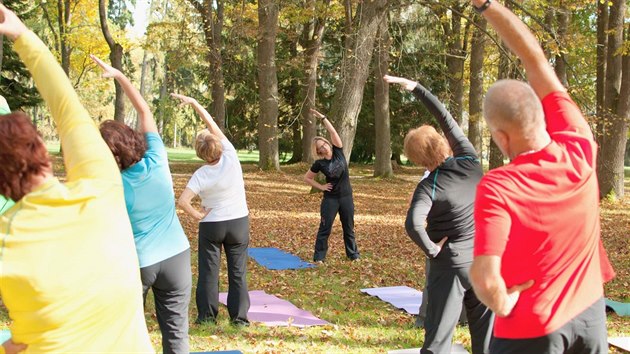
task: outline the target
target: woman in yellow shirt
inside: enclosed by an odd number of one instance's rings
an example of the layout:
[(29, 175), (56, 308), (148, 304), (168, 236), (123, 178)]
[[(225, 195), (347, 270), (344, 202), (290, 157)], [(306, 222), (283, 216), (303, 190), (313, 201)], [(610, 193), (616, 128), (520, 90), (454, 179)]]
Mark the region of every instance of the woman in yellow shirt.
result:
[(0, 352), (24, 349), (24, 353), (73, 353), (153, 352), (143, 314), (141, 285), (132, 232), (126, 210), (121, 179), (116, 162), (95, 125), (80, 102), (67, 77), (46, 46), (13, 13), (0, 4), (0, 32), (14, 41), (14, 48), (30, 72), (55, 121), (64, 150), (64, 161), (68, 182), (62, 183), (53, 175), (51, 162), (42, 140), (26, 114), (16, 113), (0, 116), (0, 194), (15, 200), (16, 204), (0, 216), (0, 291), (12, 322), (10, 326), (12, 338), (0, 346)]

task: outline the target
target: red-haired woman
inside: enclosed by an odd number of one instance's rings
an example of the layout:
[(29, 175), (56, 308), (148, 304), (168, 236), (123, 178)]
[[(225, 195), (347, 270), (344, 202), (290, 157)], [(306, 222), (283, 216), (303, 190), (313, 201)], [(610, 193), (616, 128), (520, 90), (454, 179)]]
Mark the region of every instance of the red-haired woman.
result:
[(28, 69), (56, 124), (61, 142), (64, 147), (64, 163), (68, 180), (62, 184), (53, 174), (52, 163), (42, 139), (26, 114), (18, 112), (0, 116), (0, 194), (15, 200), (16, 204), (0, 216), (0, 291), (12, 322), (10, 326), (12, 338), (3, 344), (5, 350), (13, 353), (24, 348), (31, 353), (153, 352), (145, 322), (141, 296), (141, 284), (132, 232), (125, 207), (122, 181), (115, 161), (94, 123), (82, 105), (66, 75), (50, 51), (34, 33), (28, 30), (15, 14), (0, 4), (0, 33), (14, 41), (14, 48)]
[(450, 114), (435, 96), (424, 87), (414, 81), (399, 77), (385, 76), (385, 82), (398, 84), (415, 95), (436, 119), (446, 137), (442, 136), (432, 126), (426, 125), (410, 130), (404, 140), (405, 155), (415, 164), (426, 168), (430, 173), (426, 178), (422, 179), (415, 189), (405, 223), (408, 235), (423, 251), (429, 259), (429, 271), (427, 277), (428, 308), (425, 323), (425, 340), (420, 353), (450, 353), (453, 333), (460, 316), (462, 303), (466, 309), (474, 354), (487, 353), (491, 334), (492, 312), (477, 299), (470, 283), (469, 272), (473, 257), (474, 225), (473, 213), (476, 187), (483, 174), (482, 168), (474, 148)]
[(154, 295), (156, 315), (162, 336), (162, 353), (189, 353), (188, 320), (188, 307), (190, 300), (192, 280), (190, 261), (190, 246), (176, 213), (173, 185), (166, 150), (148, 105), (138, 91), (124, 74), (94, 56), (90, 56), (104, 72), (103, 77), (116, 79), (138, 113), (139, 132), (120, 122), (110, 120), (103, 122), (100, 127), (101, 134), (115, 157), (123, 179), (126, 206), (134, 234), (134, 240), (138, 257), (143, 288), (144, 300), (150, 288)]
[[(336, 215), (339, 213), (343, 231), (343, 237), (346, 256), (351, 260), (358, 260), (360, 256), (355, 239), (354, 228), (354, 206), (352, 190), (350, 182), (348, 165), (343, 152), (341, 139), (330, 121), (321, 113), (315, 110), (311, 110), (315, 117), (320, 119), (329, 133), (332, 142), (321, 136), (313, 138), (311, 145), (312, 155), (318, 157), (304, 176), (304, 182), (324, 192), (320, 207), (321, 220), (316, 238), (313, 260), (318, 263), (325, 260), (328, 248), (328, 241)], [(326, 184), (321, 184), (314, 179), (318, 172), (322, 172), (326, 178)]]

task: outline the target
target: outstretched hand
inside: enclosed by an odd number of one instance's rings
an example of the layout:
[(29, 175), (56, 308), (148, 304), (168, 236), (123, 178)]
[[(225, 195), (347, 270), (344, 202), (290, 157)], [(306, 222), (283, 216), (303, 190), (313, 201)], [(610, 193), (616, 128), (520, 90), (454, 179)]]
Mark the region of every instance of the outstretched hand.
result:
[(90, 54), (90, 58), (103, 70), (102, 78), (115, 78), (120, 77), (118, 76), (123, 74), (117, 69), (106, 63), (94, 55)]
[(195, 103), (196, 101), (195, 99), (184, 95), (173, 93), (171, 93), (171, 97), (180, 100), (180, 107), (191, 104)]
[(416, 87), (417, 83), (414, 81), (405, 78), (387, 75), (386, 74), (383, 78), (384, 81), (388, 83), (398, 84), (402, 86), (405, 90), (411, 91)]
[(310, 109), (310, 111), (316, 118), (320, 119), (324, 119), (325, 117), (325, 115), (314, 109)]
[(29, 30), (13, 11), (10, 10), (0, 3), (0, 34), (5, 35), (15, 41), (20, 35)]

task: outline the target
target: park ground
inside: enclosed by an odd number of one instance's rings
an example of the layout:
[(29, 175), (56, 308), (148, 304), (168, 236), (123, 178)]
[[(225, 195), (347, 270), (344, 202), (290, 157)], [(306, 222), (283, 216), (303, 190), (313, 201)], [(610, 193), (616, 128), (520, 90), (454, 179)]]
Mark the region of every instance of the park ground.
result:
[[(422, 346), (424, 331), (413, 327), (413, 317), (359, 291), (363, 288), (405, 285), (421, 290), (424, 283), (424, 258), (420, 250), (405, 234), (404, 221), (409, 197), (422, 173), (419, 168), (401, 167), (391, 179), (372, 178), (372, 165), (352, 165), (350, 171), (355, 201), (355, 229), (362, 258), (360, 262), (350, 262), (345, 258), (340, 225), (338, 219), (333, 227), (327, 262), (311, 269), (276, 271), (267, 270), (250, 259), (248, 266), (249, 290), (261, 290), (287, 300), (332, 324), (307, 328), (285, 327), (266, 327), (255, 323), (249, 327), (234, 327), (228, 323), (226, 307), (220, 307), (220, 318), (217, 324), (194, 325), (196, 313), (193, 291), (190, 307), (190, 351), (230, 350), (238, 349), (246, 353), (383, 353), (389, 350)], [(303, 163), (283, 166), (280, 173), (261, 172), (255, 164), (256, 156), (243, 151), (240, 155), (243, 162), (244, 177), (251, 222), (251, 247), (276, 247), (310, 261), (319, 219), (320, 193), (313, 193), (301, 180), (309, 166)], [(605, 286), (606, 296), (618, 301), (630, 302), (630, 197), (618, 201), (603, 201), (601, 211), (603, 241), (617, 274), (616, 278)], [(176, 198), (180, 195), (191, 175), (202, 164), (187, 151), (169, 151)], [(197, 223), (182, 212), (177, 212), (191, 243), (192, 253), (193, 286), (197, 279)], [(608, 336), (630, 336), (630, 321), (625, 317), (608, 314)], [(160, 334), (150, 298), (144, 311), (154, 347), (160, 349)], [(465, 327), (457, 327), (454, 339), (470, 349), (470, 338)], [(220, 283), (222, 292), (227, 290), (227, 275), (223, 258)], [(626, 170), (626, 195), (630, 195), (630, 171)], [(8, 325), (6, 310), (0, 311), (0, 321)], [(60, 159), (56, 159), (56, 171), (62, 176)]]

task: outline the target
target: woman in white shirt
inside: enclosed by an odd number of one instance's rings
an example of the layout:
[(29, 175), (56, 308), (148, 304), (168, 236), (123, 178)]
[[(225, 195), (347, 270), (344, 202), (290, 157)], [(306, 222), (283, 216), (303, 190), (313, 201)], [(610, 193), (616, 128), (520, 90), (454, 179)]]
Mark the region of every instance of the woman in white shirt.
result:
[[(249, 240), (249, 218), (241, 166), (235, 149), (206, 110), (194, 98), (172, 93), (173, 98), (180, 99), (183, 105), (190, 104), (204, 121), (208, 128), (197, 135), (195, 145), (196, 155), (207, 163), (201, 167), (192, 176), (178, 201), (178, 205), (186, 212), (199, 221), (198, 267), (199, 273), (196, 291), (196, 302), (198, 313), (196, 323), (215, 322), (218, 314), (219, 278), (221, 247), (225, 249), (227, 263), (229, 284), (227, 302), (228, 311), (232, 324), (248, 326), (247, 314), (250, 304), (246, 279), (247, 251)], [(191, 200), (196, 196), (200, 196), (202, 209), (198, 210), (191, 205)]]

